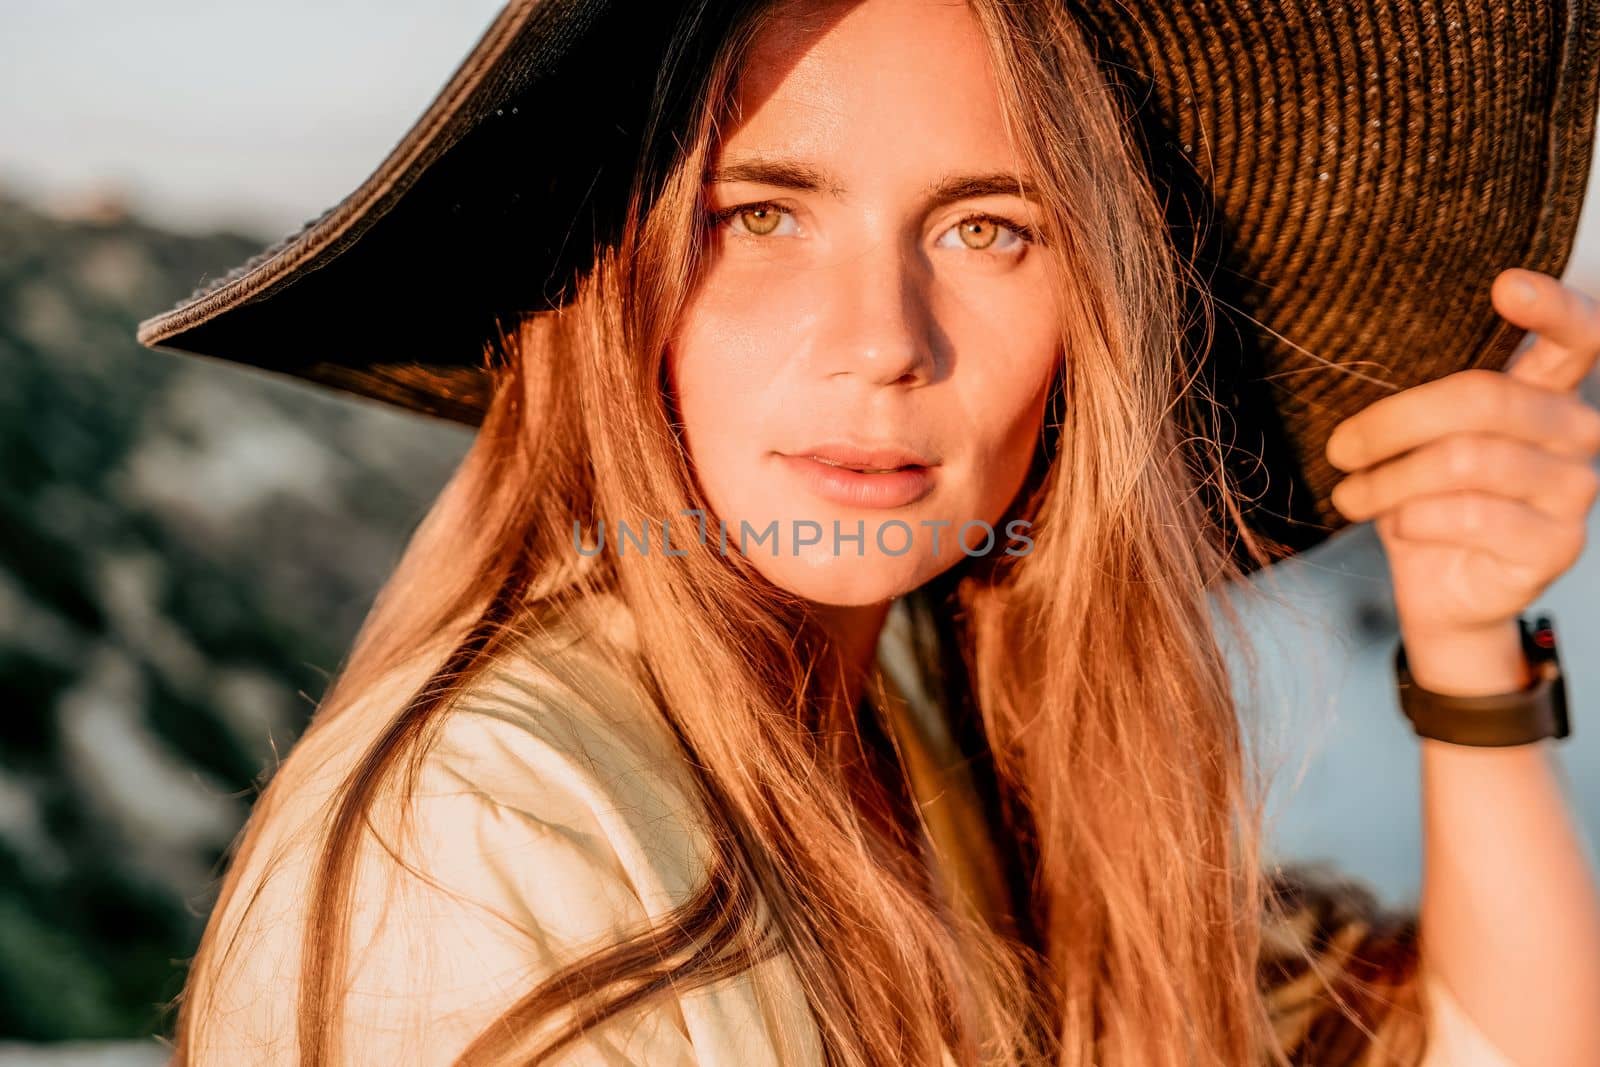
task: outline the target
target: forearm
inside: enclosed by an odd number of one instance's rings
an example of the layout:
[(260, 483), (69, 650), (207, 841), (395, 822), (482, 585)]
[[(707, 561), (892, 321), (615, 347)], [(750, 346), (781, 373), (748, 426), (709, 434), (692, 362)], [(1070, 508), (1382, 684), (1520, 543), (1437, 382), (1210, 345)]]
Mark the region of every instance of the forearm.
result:
[[(1518, 1064), (1558, 1067), (1600, 1064), (1600, 895), (1593, 856), (1565, 796), (1551, 740), (1500, 748), (1474, 748), (1420, 738), (1424, 851), (1421, 915), (1423, 966), (1450, 990), (1484, 1035)], [(1514, 620), (1507, 630), (1446, 641), (1407, 639), (1407, 655), (1416, 684), (1435, 691), (1463, 694), (1498, 692), (1520, 687), (1529, 681)]]

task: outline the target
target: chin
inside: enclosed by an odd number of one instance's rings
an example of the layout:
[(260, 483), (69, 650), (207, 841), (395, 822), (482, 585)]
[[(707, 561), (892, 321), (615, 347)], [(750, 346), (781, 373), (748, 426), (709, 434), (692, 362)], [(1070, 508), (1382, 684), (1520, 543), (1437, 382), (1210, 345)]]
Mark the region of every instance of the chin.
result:
[(769, 581), (791, 593), (816, 603), (845, 607), (864, 606), (879, 603), (911, 592), (931, 578), (937, 570), (932, 561), (919, 558), (878, 556), (870, 553), (861, 557), (836, 556), (826, 551), (813, 555), (775, 558), (752, 555), (749, 560)]

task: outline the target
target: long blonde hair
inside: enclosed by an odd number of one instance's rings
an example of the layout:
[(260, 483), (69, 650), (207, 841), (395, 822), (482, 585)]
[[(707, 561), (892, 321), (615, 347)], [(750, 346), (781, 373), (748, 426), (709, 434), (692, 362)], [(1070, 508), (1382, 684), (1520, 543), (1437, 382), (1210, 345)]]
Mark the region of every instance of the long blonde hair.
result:
[[(1240, 577), (1239, 556), (1267, 562), (1275, 547), (1250, 534), (1219, 460), (1218, 421), (1185, 334), (1185, 310), (1202, 291), (1170, 244), (1157, 200), (1084, 40), (1059, 0), (971, 0), (992, 50), (1006, 118), (1046, 206), (1045, 240), (1058, 250), (1064, 352), (1034, 467), (1011, 512), (1034, 523), (1029, 555), (968, 558), (908, 598), (934, 639), (921, 652), (952, 713), (982, 724), (1011, 846), (1029, 874), (1028, 943), (958, 920), (930, 896), (887, 798), (847, 745), (818, 743), (853, 733), (827, 695), (827, 644), (806, 603), (763, 582), (745, 560), (701, 546), (572, 568), (571, 530), (610, 516), (671, 515), (707, 504), (691, 474), (662, 372), (662, 349), (693, 282), (707, 234), (700, 185), (747, 46), (777, 4), (691, 4), (670, 44), (622, 227), (556, 310), (526, 316), (487, 347), (495, 394), (472, 449), (413, 537), (310, 726), (321, 730), (388, 673), (450, 637), (448, 653), (359, 761), (331, 807), (302, 944), (298, 1045), (308, 1067), (336, 1064), (356, 839), (385, 782), (416, 767), (453, 700), (511, 641), (591, 594), (617, 593), (632, 611), (659, 711), (681, 742), (716, 833), (704, 890), (647, 935), (596, 952), (532, 989), (464, 1053), (460, 1063), (536, 1063), (589, 1026), (651, 995), (713, 981), (782, 948), (794, 959), (831, 1065), (938, 1064), (943, 1041), (960, 1061), (1158, 1066), (1290, 1062), (1264, 987), (1274, 909), (1299, 902), (1261, 870), (1262, 778), (1252, 769), (1216, 622), (1248, 649), (1240, 617), (1211, 594)], [(1360, 1031), (1377, 1031), (1412, 984), (1416, 945), (1401, 930), (1354, 984), (1320, 983)], [(206, 1021), (205, 995), (229, 951), (212, 922), (195, 957), (177, 1021), (175, 1065), (183, 1064)], [(226, 908), (262, 826), (282, 800), (281, 777), (271, 782), (240, 839), (214, 915)], [(526, 1047), (541, 1018), (568, 1011), (572, 1022), (543, 1048)], [(1276, 979), (1318, 973), (1309, 957), (1271, 970)], [(1324, 906), (1317, 923), (1368, 921)]]

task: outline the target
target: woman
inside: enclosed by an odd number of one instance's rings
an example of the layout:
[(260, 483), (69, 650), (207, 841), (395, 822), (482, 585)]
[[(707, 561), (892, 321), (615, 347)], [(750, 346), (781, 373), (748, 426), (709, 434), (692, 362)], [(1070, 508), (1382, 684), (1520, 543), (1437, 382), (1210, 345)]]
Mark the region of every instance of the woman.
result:
[[(866, 0), (706, 7), (672, 27), (620, 230), (605, 233), (556, 306), (510, 319), (491, 347), (492, 390), (473, 449), (417, 533), (308, 731), (274, 775), (243, 836), (180, 1001), (177, 1063), (1064, 1063), (1580, 1063), (1599, 1057), (1600, 920), (1593, 875), (1541, 744), (1483, 749), (1423, 740), (1429, 842), (1421, 922), (1376, 913), (1368, 895), (1263, 864), (1260, 779), (1246, 746), (1208, 595), (1275, 547), (1252, 531), (1222, 452), (1214, 395), (1186, 360), (1183, 262), (1079, 25), (1059, 5)], [(1545, 272), (1514, 268), (1494, 279), (1494, 311), (1541, 336), (1511, 373), (1466, 368), (1352, 411), (1325, 445), (1347, 519), (1377, 518), (1415, 684), (1439, 696), (1506, 693), (1527, 685), (1517, 614), (1576, 558), (1594, 491), (1600, 420), (1572, 391), (1600, 350), (1596, 310)], [(401, 304), (406, 330), (432, 331), (468, 288), (440, 282), (438, 304)], [(484, 108), (456, 158), (497, 159), (475, 136), (517, 105)], [(140, 334), (153, 344), (219, 310), (215, 298)], [(491, 58), (513, 38), (507, 15), (474, 54)], [(424, 388), (442, 405), (466, 396), (441, 379)], [(564, 146), (560, 117), (546, 112), (543, 144)], [(552, 15), (544, 40), (578, 32)], [(476, 172), (486, 188), (517, 162)], [(427, 148), (414, 132), (392, 158)]]

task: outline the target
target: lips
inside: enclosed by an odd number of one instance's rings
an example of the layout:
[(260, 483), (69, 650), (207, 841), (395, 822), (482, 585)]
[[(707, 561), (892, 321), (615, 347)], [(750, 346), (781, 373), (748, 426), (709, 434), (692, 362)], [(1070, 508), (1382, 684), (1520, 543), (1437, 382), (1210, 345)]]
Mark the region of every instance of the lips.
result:
[(921, 464), (896, 464), (877, 467), (841, 462), (819, 455), (812, 455), (807, 458), (820, 463), (840, 469), (854, 471), (858, 473), (877, 474), (890, 473)]
[(930, 461), (918, 453), (899, 448), (865, 448), (843, 445), (825, 445), (798, 453), (777, 455), (783, 466), (798, 476), (802, 485), (814, 496), (849, 507), (876, 509), (905, 507), (926, 497), (935, 488), (937, 461)]
[(827, 442), (787, 454), (795, 458), (807, 459), (833, 467), (865, 473), (886, 473), (908, 468), (925, 468), (935, 465), (937, 461), (931, 460), (920, 453), (903, 447), (891, 445), (863, 446), (842, 442)]

